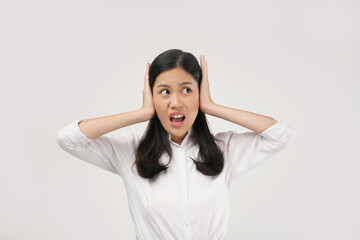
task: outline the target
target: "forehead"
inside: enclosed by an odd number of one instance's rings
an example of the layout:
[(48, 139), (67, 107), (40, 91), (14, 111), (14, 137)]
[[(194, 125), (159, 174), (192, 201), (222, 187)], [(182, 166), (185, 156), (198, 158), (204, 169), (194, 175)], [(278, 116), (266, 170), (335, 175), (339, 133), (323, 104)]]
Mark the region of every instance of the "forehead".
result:
[(197, 83), (193, 76), (181, 68), (175, 68), (163, 72), (157, 76), (155, 83), (155, 85), (158, 85), (163, 83), (172, 84), (176, 84), (183, 81), (189, 81), (195, 83)]

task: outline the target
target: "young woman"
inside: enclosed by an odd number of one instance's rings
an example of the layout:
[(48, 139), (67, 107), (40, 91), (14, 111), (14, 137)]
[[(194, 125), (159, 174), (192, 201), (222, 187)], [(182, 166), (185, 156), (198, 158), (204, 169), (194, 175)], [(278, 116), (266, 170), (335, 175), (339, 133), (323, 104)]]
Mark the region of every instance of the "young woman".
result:
[[(286, 147), (295, 138), (295, 131), (293, 127), (277, 117), (270, 117), (250, 112), (227, 107), (216, 104), (210, 97), (207, 63), (203, 55), (200, 59), (201, 66), (192, 54), (176, 49), (172, 49), (159, 54), (151, 64), (147, 63), (143, 91), (143, 106), (138, 110), (102, 117), (84, 120), (78, 119), (57, 131), (57, 142), (63, 150), (80, 159), (121, 176), (126, 188), (130, 211), (135, 227), (136, 239), (222, 239), (225, 235), (230, 212), (229, 203), (229, 193), (235, 181), (238, 177)], [(233, 131), (221, 132), (213, 136), (209, 130), (205, 113), (230, 121), (252, 131), (242, 133), (237, 133)], [(107, 133), (148, 119), (149, 124), (143, 136), (135, 134), (125, 134), (115, 137), (103, 136)]]

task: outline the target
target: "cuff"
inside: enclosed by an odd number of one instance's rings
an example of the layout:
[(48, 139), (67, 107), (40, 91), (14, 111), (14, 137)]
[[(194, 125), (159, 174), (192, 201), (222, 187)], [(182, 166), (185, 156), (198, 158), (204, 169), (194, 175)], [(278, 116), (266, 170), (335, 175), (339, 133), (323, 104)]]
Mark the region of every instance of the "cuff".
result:
[(275, 116), (273, 117), (276, 121), (277, 119), (277, 123), (271, 126), (265, 130), (261, 133), (259, 134), (268, 140), (271, 141), (277, 141), (282, 135), (285, 131), (289, 124), (279, 118), (280, 117)]
[(81, 146), (85, 145), (93, 139), (88, 138), (85, 134), (81, 131), (79, 126), (78, 123), (84, 119), (77, 119), (71, 124), (70, 125), (71, 129), (70, 129), (73, 134), (76, 137), (73, 140), (75, 145), (81, 145)]

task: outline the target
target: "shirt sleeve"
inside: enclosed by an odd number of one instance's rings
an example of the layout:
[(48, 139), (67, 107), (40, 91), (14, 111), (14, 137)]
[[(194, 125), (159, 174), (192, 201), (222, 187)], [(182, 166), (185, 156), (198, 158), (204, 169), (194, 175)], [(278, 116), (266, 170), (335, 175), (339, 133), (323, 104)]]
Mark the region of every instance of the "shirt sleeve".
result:
[(95, 139), (88, 138), (80, 129), (78, 124), (82, 119), (78, 119), (73, 122), (58, 130), (56, 137), (58, 145), (65, 151), (79, 159), (116, 174), (123, 176), (123, 172), (126, 167), (129, 166), (131, 161), (134, 157), (139, 136), (135, 134), (126, 134), (115, 137), (107, 136), (103, 135)]
[(223, 141), (224, 156), (228, 173), (227, 178), (229, 184), (235, 181), (238, 177), (264, 161), (273, 157), (277, 153), (286, 147), (295, 138), (296, 132), (294, 128), (284, 121), (277, 117), (273, 117), (277, 122), (259, 134), (252, 132), (237, 133), (233, 131), (223, 132), (216, 134), (215, 137)]

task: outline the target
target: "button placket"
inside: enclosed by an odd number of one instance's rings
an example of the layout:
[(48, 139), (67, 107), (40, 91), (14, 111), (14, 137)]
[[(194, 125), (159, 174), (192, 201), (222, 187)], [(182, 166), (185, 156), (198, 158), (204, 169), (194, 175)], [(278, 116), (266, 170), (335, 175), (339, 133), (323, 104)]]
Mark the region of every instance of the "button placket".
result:
[(185, 151), (181, 148), (180, 149), (180, 155), (179, 153), (180, 159), (179, 159), (181, 166), (181, 174), (180, 172), (181, 180), (181, 192), (182, 200), (181, 198), (182, 203), (184, 227), (185, 231), (185, 239), (192, 239), (191, 229), (190, 225), (190, 221), (188, 205), (188, 181), (187, 170), (186, 155)]

